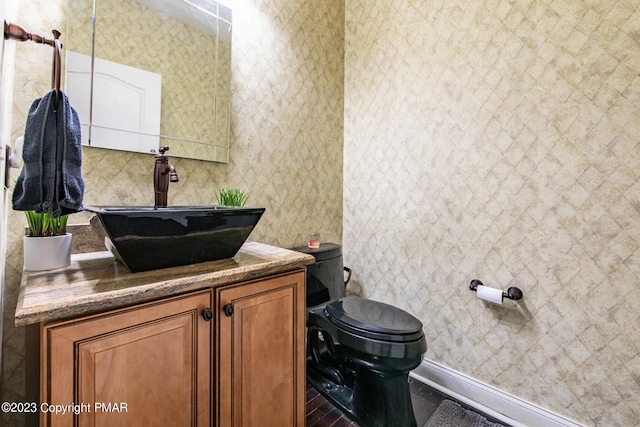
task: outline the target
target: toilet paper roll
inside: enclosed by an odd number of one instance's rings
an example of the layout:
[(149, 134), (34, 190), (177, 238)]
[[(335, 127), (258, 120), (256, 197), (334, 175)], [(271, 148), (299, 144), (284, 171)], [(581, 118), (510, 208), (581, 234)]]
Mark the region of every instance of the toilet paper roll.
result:
[(502, 304), (502, 300), (503, 294), (501, 289), (497, 289), (489, 287), (482, 285), (477, 285), (477, 298), (483, 300), (491, 302), (498, 304)]

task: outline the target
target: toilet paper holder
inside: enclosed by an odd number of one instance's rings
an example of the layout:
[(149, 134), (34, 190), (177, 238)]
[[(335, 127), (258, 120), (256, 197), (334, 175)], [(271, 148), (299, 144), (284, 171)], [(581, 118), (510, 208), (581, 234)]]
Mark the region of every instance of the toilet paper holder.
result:
[[(503, 298), (507, 298), (513, 300), (520, 300), (523, 296), (523, 292), (519, 288), (515, 287), (509, 287), (506, 292), (502, 293)], [(485, 286), (481, 281), (477, 279), (471, 280), (469, 288), (473, 291), (477, 291), (477, 285)]]

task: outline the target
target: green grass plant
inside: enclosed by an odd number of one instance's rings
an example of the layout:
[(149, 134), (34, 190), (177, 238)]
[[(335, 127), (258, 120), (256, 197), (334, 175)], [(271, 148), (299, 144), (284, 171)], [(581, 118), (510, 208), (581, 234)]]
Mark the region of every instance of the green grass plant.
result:
[(221, 206), (234, 206), (243, 207), (250, 193), (238, 188), (221, 188), (217, 197), (218, 204)]
[(40, 213), (33, 211), (25, 211), (25, 214), (29, 229), (29, 236), (34, 237), (43, 237), (63, 235), (66, 234), (66, 228), (68, 219), (68, 215), (63, 215), (57, 218), (52, 217), (51, 212)]

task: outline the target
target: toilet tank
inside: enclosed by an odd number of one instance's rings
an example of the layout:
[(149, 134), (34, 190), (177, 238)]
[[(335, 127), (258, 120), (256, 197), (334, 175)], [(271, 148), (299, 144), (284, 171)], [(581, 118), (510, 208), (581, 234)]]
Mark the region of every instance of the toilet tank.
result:
[(333, 243), (322, 243), (319, 248), (310, 248), (303, 246), (292, 248), (293, 250), (305, 253), (314, 256), (315, 262), (307, 266), (306, 306), (309, 308), (324, 305), (331, 301), (333, 301), (345, 296), (346, 290), (345, 272), (342, 255), (341, 245)]

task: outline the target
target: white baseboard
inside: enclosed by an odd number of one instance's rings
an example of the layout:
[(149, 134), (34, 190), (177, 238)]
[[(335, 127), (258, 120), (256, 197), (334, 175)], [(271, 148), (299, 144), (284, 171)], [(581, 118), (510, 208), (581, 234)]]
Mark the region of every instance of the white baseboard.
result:
[(574, 421), (536, 405), (456, 371), (434, 362), (425, 359), (415, 370), (410, 373), (411, 377), (452, 397), (492, 417), (513, 427), (585, 427), (584, 425)]

